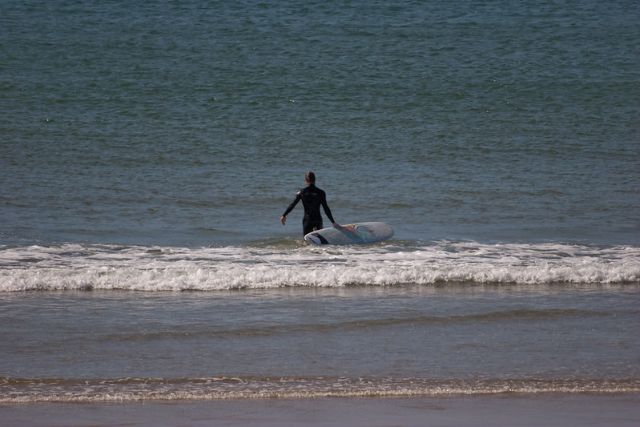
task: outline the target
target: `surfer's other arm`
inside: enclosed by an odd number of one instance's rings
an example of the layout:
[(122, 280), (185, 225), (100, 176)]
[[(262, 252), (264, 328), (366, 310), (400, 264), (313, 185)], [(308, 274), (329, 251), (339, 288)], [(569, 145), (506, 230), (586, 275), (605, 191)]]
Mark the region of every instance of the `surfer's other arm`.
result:
[(321, 204), (325, 213), (325, 214), (335, 228), (339, 228), (339, 224), (335, 222), (330, 209), (327, 203), (326, 198), (326, 194), (323, 190), (322, 193)]

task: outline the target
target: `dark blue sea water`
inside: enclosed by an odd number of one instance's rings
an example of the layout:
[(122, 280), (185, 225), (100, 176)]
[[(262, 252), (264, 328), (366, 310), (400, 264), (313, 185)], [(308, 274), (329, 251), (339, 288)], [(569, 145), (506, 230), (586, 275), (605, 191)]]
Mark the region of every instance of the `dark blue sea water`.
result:
[(497, 2), (403, 2), (393, 5), (382, 2), (217, 2), (181, 1), (154, 3), (71, 1), (33, 2), (3, 1), (0, 22), (0, 183), (0, 239), (7, 244), (66, 242), (213, 245), (300, 234), (294, 212), (288, 228), (279, 227), (278, 217), (302, 185), (304, 171), (314, 169), (339, 222), (379, 220), (393, 224), (400, 239), (470, 239), (486, 241), (568, 241), (639, 244), (640, 175), (639, 107), (640, 91), (640, 8), (636, 2), (525, 3)]
[[(638, 345), (640, 269), (640, 5), (632, 1), (601, 2), (331, 1), (228, 2), (20, 1), (0, 0), (0, 323), (0, 402), (73, 401), (200, 398), (569, 392), (637, 392), (640, 388)], [(394, 226), (395, 238), (383, 244), (363, 247), (313, 248), (301, 243), (301, 207), (294, 210), (285, 228), (277, 221), (300, 187), (306, 171), (314, 169), (338, 223), (382, 221)]]

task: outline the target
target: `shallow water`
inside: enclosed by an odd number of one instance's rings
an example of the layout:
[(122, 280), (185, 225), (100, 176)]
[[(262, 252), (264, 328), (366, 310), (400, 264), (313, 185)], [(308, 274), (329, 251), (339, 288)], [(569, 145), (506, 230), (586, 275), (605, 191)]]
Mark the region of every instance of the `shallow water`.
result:
[(391, 396), (552, 392), (604, 392), (640, 391), (640, 345), (635, 332), (640, 322), (638, 285), (597, 287), (592, 285), (572, 288), (517, 286), (455, 286), (430, 288), (422, 286), (385, 288), (297, 289), (180, 293), (82, 292), (3, 294), (1, 300), (2, 340), (12, 345), (2, 346), (0, 371), (5, 375), (0, 386), (3, 401), (71, 401), (246, 397)]

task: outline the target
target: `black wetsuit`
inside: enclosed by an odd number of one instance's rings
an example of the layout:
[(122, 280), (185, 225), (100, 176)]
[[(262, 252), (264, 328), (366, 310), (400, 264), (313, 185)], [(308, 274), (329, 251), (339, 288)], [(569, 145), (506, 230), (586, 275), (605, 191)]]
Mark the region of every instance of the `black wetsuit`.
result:
[(323, 228), (320, 210), (320, 206), (322, 206), (326, 215), (333, 224), (335, 222), (330, 209), (326, 201), (326, 196), (325, 192), (317, 187), (312, 183), (298, 192), (294, 201), (287, 208), (283, 215), (286, 217), (301, 199), (304, 207), (303, 228), (303, 235), (305, 235), (312, 231)]

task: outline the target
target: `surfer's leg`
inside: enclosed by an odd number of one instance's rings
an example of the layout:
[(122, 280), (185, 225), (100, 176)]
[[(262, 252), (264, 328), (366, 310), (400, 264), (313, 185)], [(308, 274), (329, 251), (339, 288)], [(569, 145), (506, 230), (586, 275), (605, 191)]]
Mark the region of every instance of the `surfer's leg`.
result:
[(322, 229), (322, 221), (314, 221), (310, 219), (306, 218), (307, 219), (303, 219), (303, 236), (313, 231)]
[(303, 220), (303, 237), (312, 231), (313, 231), (313, 227), (308, 220)]

